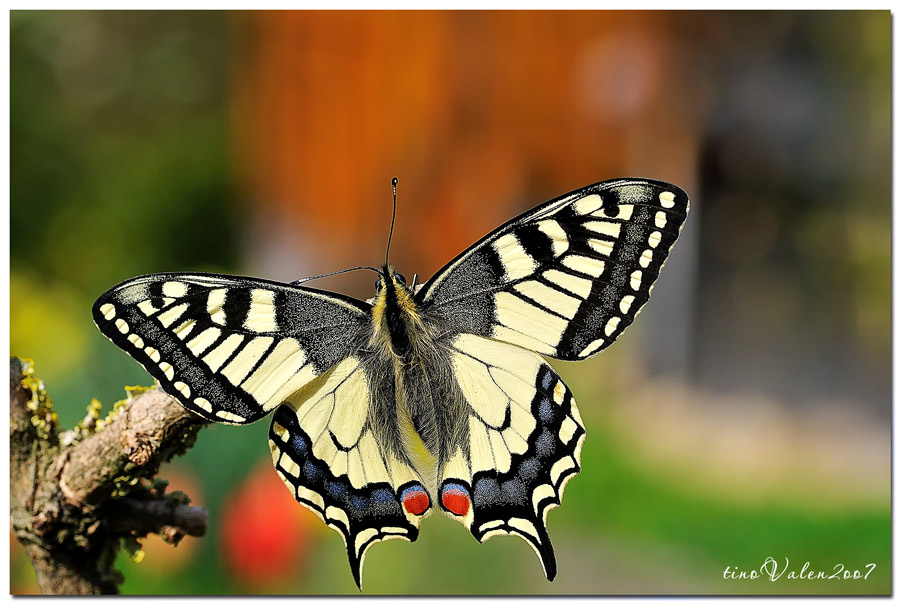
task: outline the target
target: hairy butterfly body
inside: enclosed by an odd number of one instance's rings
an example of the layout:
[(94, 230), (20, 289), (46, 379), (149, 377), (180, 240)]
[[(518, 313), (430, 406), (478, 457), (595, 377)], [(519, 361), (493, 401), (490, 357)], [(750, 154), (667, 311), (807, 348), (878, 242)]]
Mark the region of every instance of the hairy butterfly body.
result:
[(296, 499), (342, 535), (357, 586), (366, 550), (375, 542), (397, 538), (415, 541), (422, 519), (435, 508), (461, 522), (480, 542), (500, 533), (517, 534), (534, 548), (550, 581), (556, 575), (556, 563), (546, 526), (547, 511), (560, 504), (566, 482), (580, 470), (580, 453), (585, 433), (572, 393), (541, 355), (567, 360), (585, 359), (609, 346), (634, 319), (645, 302), (689, 211), (685, 192), (671, 184), (643, 179), (621, 179), (588, 186), (541, 205), (499, 227), (459, 255), (416, 292), (390, 264), (380, 268), (375, 297), (370, 303), (302, 286), (250, 278), (196, 273), (156, 274), (127, 280), (102, 295), (93, 306), (94, 320), (103, 333), (132, 356), (183, 406), (211, 421), (238, 424), (254, 422), (275, 409), (268, 442), (276, 469)]

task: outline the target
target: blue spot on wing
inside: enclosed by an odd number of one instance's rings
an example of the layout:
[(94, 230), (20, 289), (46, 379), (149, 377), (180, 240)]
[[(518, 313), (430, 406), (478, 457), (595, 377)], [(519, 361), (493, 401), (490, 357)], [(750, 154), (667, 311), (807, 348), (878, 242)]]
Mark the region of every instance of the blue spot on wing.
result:
[(541, 401), (538, 409), (539, 417), (543, 423), (550, 423), (554, 419), (555, 413), (554, 405), (550, 401), (550, 400), (546, 398)]
[(396, 501), (396, 498), (392, 491), (391, 493), (388, 489), (380, 488), (372, 492), (371, 498), (373, 502), (381, 504), (388, 503), (392, 503)]
[(347, 494), (347, 487), (342, 483), (329, 480), (326, 485), (326, 489), (329, 495), (335, 499), (342, 500)]
[(303, 467), (304, 477), (312, 484), (316, 484), (321, 482), (324, 478), (323, 472), (314, 464), (310, 461), (306, 461)]
[(307, 445), (305, 437), (298, 435), (294, 435), (291, 439), (291, 446), (296, 453), (300, 456), (306, 456), (307, 450)]

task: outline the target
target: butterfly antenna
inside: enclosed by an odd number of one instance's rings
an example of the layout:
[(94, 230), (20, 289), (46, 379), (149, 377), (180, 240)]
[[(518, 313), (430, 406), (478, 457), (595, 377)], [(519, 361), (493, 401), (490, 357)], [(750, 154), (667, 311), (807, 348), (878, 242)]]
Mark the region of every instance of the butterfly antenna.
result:
[(393, 193), (393, 203), (392, 218), (387, 247), (385, 261), (385, 265), (388, 265), (389, 252), (393, 233), (396, 214), (397, 200), (397, 190), (398, 178), (394, 176), (391, 181)]
[(292, 285), (298, 285), (313, 280), (336, 275), (357, 270), (371, 270), (379, 274), (382, 273), (378, 269), (370, 266), (357, 266), (359, 267), (348, 268), (326, 274), (302, 278), (289, 283)]

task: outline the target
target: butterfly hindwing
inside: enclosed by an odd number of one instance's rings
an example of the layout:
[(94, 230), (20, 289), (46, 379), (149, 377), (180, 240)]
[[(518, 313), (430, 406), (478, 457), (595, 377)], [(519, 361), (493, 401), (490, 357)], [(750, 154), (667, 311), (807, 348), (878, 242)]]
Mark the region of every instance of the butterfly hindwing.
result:
[(211, 421), (240, 424), (259, 420), (286, 397), (351, 353), (367, 327), (368, 316), (363, 303), (333, 294), (257, 279), (193, 273), (145, 275), (123, 282), (102, 295), (93, 306), (93, 317), (101, 332), (140, 363), (168, 393), (192, 411)]
[(498, 534), (515, 534), (526, 540), (537, 552), (549, 580), (556, 575), (556, 562), (546, 526), (546, 512), (560, 504), (566, 482), (580, 470), (580, 454), (585, 432), (573, 397), (558, 375), (539, 355), (515, 346), (469, 334), (460, 334), (452, 345), (451, 362), (468, 417), (466, 436), (451, 449), (451, 456), (440, 470), (439, 500), (441, 508), (466, 526), (480, 542)]
[(275, 412), (270, 431), (270, 449), (277, 470), (288, 488), (299, 502), (314, 512), (329, 526), (342, 535), (355, 581), (361, 587), (361, 572), (366, 550), (376, 542), (389, 539), (417, 540), (420, 521), (432, 508), (430, 498), (416, 471), (402, 452), (399, 432), (393, 431), (387, 434), (372, 413), (379, 407), (378, 399), (393, 393), (392, 384), (372, 383), (370, 367), (355, 357), (349, 357), (295, 395)]
[(609, 346), (634, 319), (649, 297), (651, 289), (685, 220), (689, 206), (686, 194), (679, 188), (664, 182), (639, 179), (600, 182), (552, 200), (514, 219), (495, 230), (444, 267), (417, 293), (417, 299), (427, 311), (441, 315), (459, 330), (515, 344), (549, 356), (567, 360), (585, 359)]

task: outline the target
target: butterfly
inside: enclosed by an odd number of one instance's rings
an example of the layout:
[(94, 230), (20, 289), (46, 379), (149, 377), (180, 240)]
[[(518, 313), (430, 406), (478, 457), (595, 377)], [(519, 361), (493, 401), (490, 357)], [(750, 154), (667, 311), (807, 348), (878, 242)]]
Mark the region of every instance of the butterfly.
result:
[(152, 274), (127, 280), (102, 294), (93, 306), (93, 318), (101, 332), (135, 359), (184, 407), (208, 420), (232, 424), (249, 424), (274, 411), (268, 443), (277, 472), (294, 497), (343, 537), (354, 581), (361, 590), (363, 557), (372, 544), (389, 539), (416, 540), (422, 519), (437, 509), (464, 525), (480, 543), (497, 534), (517, 534), (536, 551), (548, 580), (555, 578), (557, 567), (546, 524), (547, 511), (561, 504), (565, 483), (579, 472), (585, 429), (572, 393), (544, 357), (575, 361), (591, 357), (613, 343), (641, 311), (685, 221), (690, 203), (683, 190), (666, 182), (631, 178), (600, 182), (555, 198), (503, 224), (454, 258), (423, 285), (410, 284), (387, 260), (378, 272), (374, 299), (366, 301), (301, 285), (244, 277), (199, 273)]

